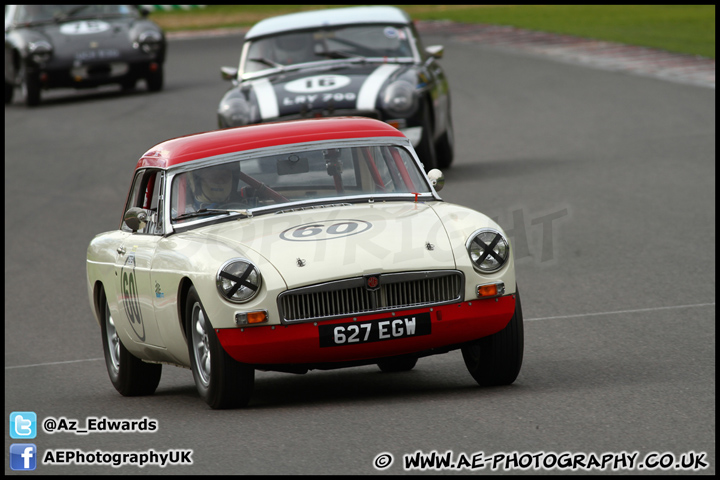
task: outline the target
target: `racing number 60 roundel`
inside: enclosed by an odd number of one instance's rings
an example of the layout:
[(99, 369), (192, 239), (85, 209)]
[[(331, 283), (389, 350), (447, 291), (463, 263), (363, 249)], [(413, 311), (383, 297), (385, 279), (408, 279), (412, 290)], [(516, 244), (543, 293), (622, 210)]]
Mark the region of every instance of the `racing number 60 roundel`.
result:
[(124, 297), (123, 305), (124, 309), (133, 331), (141, 341), (145, 341), (145, 333), (136, 279), (135, 266), (135, 256), (129, 255), (124, 264), (121, 270), (122, 293)]
[(296, 226), (283, 231), (280, 235), (281, 239), (289, 241), (319, 241), (335, 239), (348, 236), (362, 233), (372, 228), (372, 223), (361, 220), (331, 220), (333, 221), (315, 222)]

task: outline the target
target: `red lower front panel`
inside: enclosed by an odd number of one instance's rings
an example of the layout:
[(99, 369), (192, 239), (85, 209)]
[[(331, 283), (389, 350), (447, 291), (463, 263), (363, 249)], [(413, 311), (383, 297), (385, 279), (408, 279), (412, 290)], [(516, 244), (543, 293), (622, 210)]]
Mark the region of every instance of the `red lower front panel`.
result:
[(514, 294), (503, 297), (454, 304), (336, 319), (329, 321), (300, 323), (292, 325), (260, 326), (239, 328), (216, 329), (219, 341), (228, 354), (236, 360), (247, 364), (297, 364), (354, 361), (413, 353), (469, 341), (496, 333), (506, 326), (514, 313), (515, 307)]

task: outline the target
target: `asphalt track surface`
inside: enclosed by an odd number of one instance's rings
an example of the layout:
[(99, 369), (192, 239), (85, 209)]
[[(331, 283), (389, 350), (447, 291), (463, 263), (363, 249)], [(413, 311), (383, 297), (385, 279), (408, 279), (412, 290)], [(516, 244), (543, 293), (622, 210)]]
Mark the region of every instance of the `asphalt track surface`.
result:
[[(166, 366), (156, 395), (140, 398), (122, 398), (107, 379), (98, 327), (90, 313), (85, 282), (85, 250), (94, 234), (117, 228), (136, 159), (151, 145), (168, 138), (216, 128), (215, 109), (228, 84), (220, 80), (219, 66), (236, 64), (241, 36), (171, 40), (164, 91), (149, 95), (141, 84), (135, 94), (121, 95), (116, 87), (80, 92), (67, 90), (48, 93), (40, 107), (28, 109), (17, 100), (5, 108), (5, 474), (405, 474), (404, 455), (450, 452), (453, 459), (517, 452), (516, 461), (476, 470), (428, 469), (428, 473), (585, 473), (581, 470), (519, 468), (535, 454), (638, 454), (637, 460), (699, 458), (708, 465), (702, 470), (656, 469), (651, 473), (715, 474), (715, 88), (685, 83), (583, 66), (436, 33), (426, 35), (425, 44), (443, 43), (447, 49), (443, 63), (451, 83), (458, 154), (441, 195), (447, 201), (473, 207), (497, 219), (513, 241), (525, 317), (524, 367), (513, 386), (478, 389), (457, 352), (421, 359), (412, 372), (385, 375), (373, 366), (301, 375), (258, 372), (254, 399), (246, 410), (212, 411), (197, 396), (190, 371)], [(13, 472), (8, 464), (11, 443), (35, 443), (40, 456), (66, 449), (86, 453), (192, 450), (192, 466), (39, 465), (34, 472)], [(10, 413), (35, 411), (39, 424), (48, 418), (76, 420), (81, 428), (92, 418), (157, 420), (158, 430), (150, 433), (39, 433), (33, 441), (10, 439)], [(622, 463), (589, 473), (646, 473), (648, 469), (626, 470)], [(393, 457), (390, 467), (378, 471), (373, 464), (386, 462)]]

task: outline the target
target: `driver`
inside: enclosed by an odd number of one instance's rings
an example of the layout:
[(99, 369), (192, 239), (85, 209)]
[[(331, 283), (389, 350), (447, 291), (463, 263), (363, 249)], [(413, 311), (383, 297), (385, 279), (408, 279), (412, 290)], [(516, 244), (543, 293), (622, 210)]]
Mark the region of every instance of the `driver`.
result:
[(276, 47), (274, 53), (277, 62), (283, 65), (289, 65), (308, 62), (315, 60), (314, 47), (313, 39), (309, 33), (298, 33), (294, 34), (288, 34), (279, 36), (275, 40)]
[(214, 209), (219, 208), (229, 203), (233, 192), (234, 183), (233, 169), (230, 164), (225, 164), (202, 169), (192, 173), (193, 193), (194, 197), (193, 202), (193, 208), (197, 211), (201, 209)]

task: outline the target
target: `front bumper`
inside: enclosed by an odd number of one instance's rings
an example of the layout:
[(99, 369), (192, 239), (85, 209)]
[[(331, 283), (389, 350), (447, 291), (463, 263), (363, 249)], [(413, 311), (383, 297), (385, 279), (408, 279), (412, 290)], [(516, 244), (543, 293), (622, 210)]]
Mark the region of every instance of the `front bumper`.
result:
[[(368, 361), (392, 356), (414, 354), (423, 355), (447, 351), (448, 347), (455, 348), (461, 344), (494, 334), (506, 327), (515, 312), (515, 294), (506, 296), (438, 306), (385, 312), (366, 316), (343, 318), (322, 322), (257, 327), (216, 329), (219, 342), (228, 354), (237, 361), (255, 366), (290, 365), (310, 365), (314, 368), (332, 368), (332, 364), (342, 364), (350, 362), (374, 363)], [(402, 323), (396, 321), (429, 316), (429, 324), (407, 336), (406, 322)], [(329, 326), (339, 326), (341, 345), (329, 346), (327, 335), (321, 340), (320, 329), (327, 332)], [(376, 330), (378, 323), (382, 324), (380, 338), (376, 333), (370, 335), (370, 322)], [(359, 333), (353, 343), (348, 338), (354, 333)], [(356, 324), (359, 328), (349, 329), (345, 326)], [(363, 341), (364, 337), (370, 341)]]
[(90, 88), (104, 85), (121, 83), (130, 80), (137, 80), (148, 77), (153, 68), (158, 69), (162, 65), (156, 61), (126, 62), (119, 61), (101, 64), (87, 65), (76, 67), (53, 69), (47, 69), (41, 68), (37, 69), (41, 83), (42, 88), (46, 89), (59, 88)]

